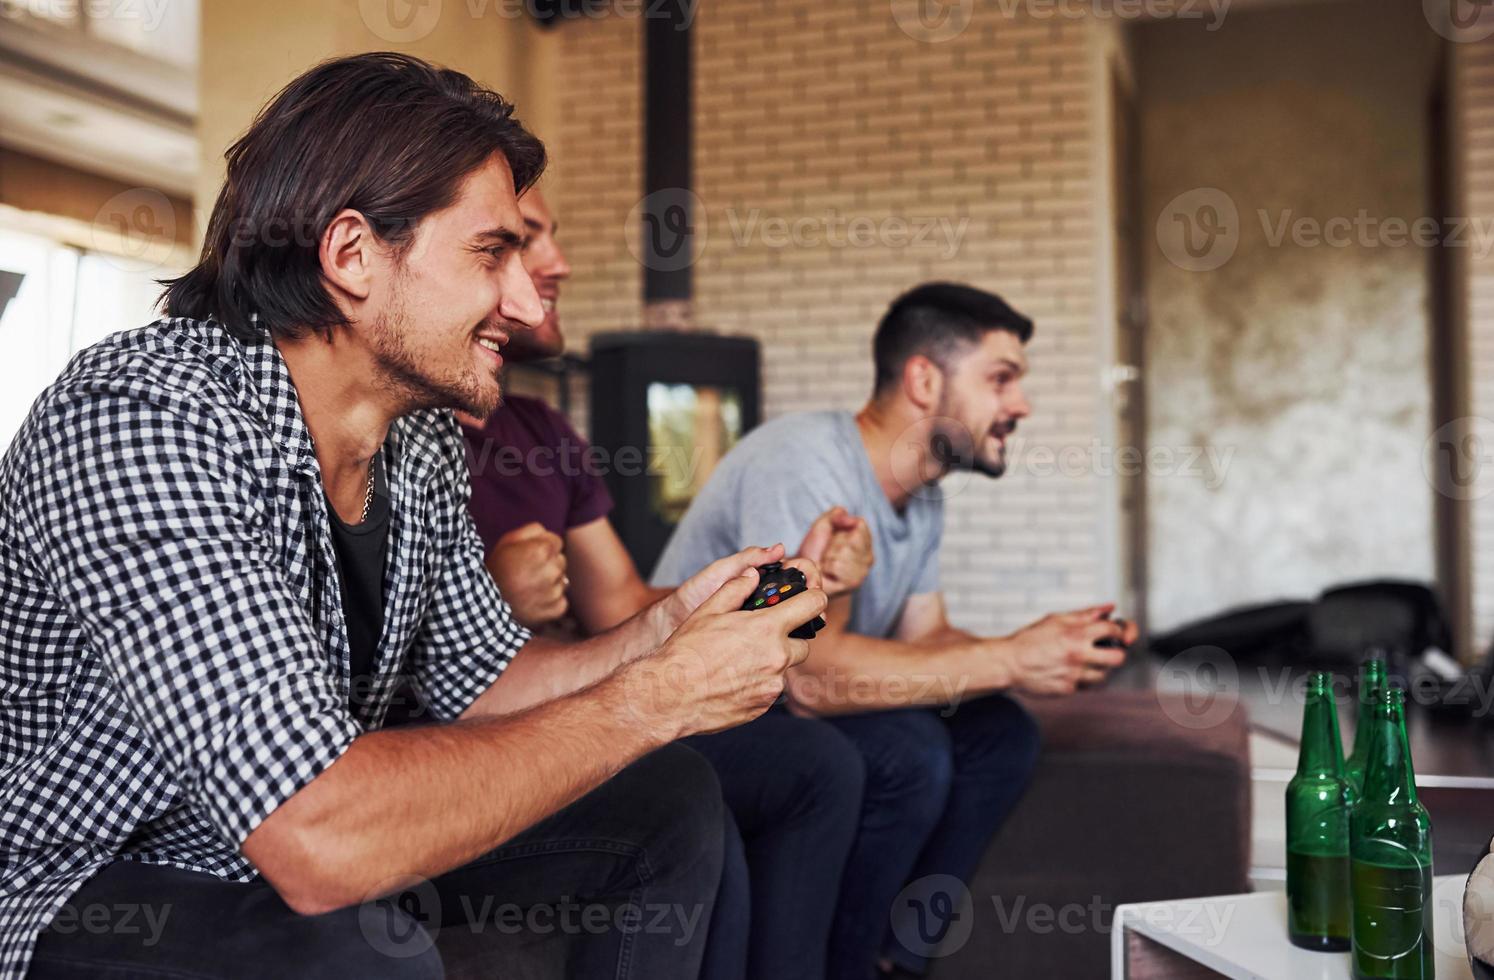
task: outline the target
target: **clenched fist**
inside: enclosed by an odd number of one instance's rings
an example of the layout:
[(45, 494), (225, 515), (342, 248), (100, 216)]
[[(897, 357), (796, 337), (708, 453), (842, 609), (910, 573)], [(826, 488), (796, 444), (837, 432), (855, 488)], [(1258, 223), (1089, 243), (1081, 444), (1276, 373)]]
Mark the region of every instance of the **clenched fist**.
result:
[(562, 539), (535, 521), (503, 534), (486, 557), (485, 564), (504, 599), (509, 603), (517, 620), (526, 627), (535, 628), (559, 619), (567, 611), (566, 589), (569, 585)]
[(864, 581), (874, 561), (872, 537), (866, 519), (850, 514), (844, 507), (835, 506), (815, 520), (800, 546), (798, 555), (813, 562), (820, 568), (825, 592), (832, 597), (854, 591)]

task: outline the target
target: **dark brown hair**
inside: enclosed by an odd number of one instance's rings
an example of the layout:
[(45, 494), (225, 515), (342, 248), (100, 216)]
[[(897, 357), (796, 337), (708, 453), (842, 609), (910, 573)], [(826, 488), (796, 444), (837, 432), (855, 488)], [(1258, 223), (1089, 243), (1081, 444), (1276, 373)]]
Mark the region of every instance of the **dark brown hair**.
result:
[(378, 52), (325, 61), (296, 78), (262, 109), (247, 132), (226, 151), (227, 177), (212, 212), (198, 264), (183, 276), (165, 283), (164, 308), (167, 315), (220, 320), (239, 338), (250, 342), (271, 333), (298, 337), (307, 329), (323, 332), (347, 322), (323, 285), (317, 245), (333, 217), (345, 208), (362, 212), (380, 238), (398, 249), (407, 248), (416, 225), (425, 216), (452, 204), (463, 180), (496, 153), (504, 155), (519, 193), (537, 180), (547, 162), (543, 145), (513, 116), (513, 105), (463, 74), (403, 54)]
[(947, 371), (955, 360), (991, 330), (1005, 330), (1015, 335), (1024, 345), (1030, 340), (1035, 326), (1030, 319), (1014, 310), (998, 295), (968, 285), (945, 282), (931, 282), (913, 288), (895, 299), (878, 326), (874, 338), (875, 392), (887, 391), (898, 382), (908, 358), (918, 354), (928, 357)]

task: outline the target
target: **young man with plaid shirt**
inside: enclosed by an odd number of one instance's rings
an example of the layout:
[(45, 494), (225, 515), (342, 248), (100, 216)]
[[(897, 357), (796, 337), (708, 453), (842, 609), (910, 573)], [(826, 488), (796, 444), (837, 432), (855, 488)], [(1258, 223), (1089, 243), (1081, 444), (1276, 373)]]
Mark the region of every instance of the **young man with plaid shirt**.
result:
[[(462, 76), (398, 54), (369, 54), (324, 63), (289, 84), (233, 147), (198, 266), (167, 288), (165, 319), (84, 350), (41, 397), (0, 464), (0, 943), (0, 976), (440, 976), (434, 929), (494, 927), (472, 913), (589, 904), (632, 911), (603, 925), (586, 913), (567, 970), (584, 976), (691, 977), (698, 970), (721, 865), (723, 806), (711, 766), (674, 740), (751, 720), (780, 695), (784, 671), (808, 652), (789, 632), (825, 606), (817, 587), (768, 612), (738, 611), (757, 581), (754, 566), (782, 558), (782, 548), (750, 548), (717, 562), (628, 621), (582, 644), (535, 640), (513, 619), (490, 579), (467, 508), (468, 478), (453, 407), (481, 417), (498, 403), (498, 347), (542, 320), (542, 307), (518, 254), (524, 231), (515, 196), (541, 172), (545, 153), (500, 97)], [(399, 677), (412, 677), (437, 723), (383, 728)], [(101, 921), (94, 911), (127, 908), (157, 926), (149, 934)], [(414, 883), (424, 916), (370, 900)]]

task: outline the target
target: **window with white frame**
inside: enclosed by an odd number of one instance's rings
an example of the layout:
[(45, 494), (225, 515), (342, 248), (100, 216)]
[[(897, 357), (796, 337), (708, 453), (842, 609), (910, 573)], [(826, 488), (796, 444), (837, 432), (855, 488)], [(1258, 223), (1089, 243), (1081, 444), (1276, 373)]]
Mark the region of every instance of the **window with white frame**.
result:
[(175, 273), (157, 263), (77, 248), (42, 235), (0, 228), (0, 301), (9, 296), (0, 317), (0, 453), (7, 449), (38, 395), (56, 378), (73, 354), (117, 331), (143, 326), (155, 318), (154, 305), (162, 289), (155, 280)]

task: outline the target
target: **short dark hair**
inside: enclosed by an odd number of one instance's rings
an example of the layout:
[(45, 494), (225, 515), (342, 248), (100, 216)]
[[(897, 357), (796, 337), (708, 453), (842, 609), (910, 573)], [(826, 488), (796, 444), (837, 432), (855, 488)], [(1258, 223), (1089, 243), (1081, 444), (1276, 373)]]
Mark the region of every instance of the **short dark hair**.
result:
[(896, 385), (909, 358), (919, 354), (928, 357), (945, 370), (963, 350), (977, 343), (990, 330), (1006, 330), (1016, 335), (1024, 344), (1030, 340), (1034, 327), (1032, 321), (1014, 310), (998, 295), (967, 285), (945, 282), (921, 284), (896, 298), (878, 325), (874, 341), (875, 391), (881, 393)]
[(511, 103), (462, 74), (400, 53), (376, 52), (325, 61), (296, 78), (262, 109), (246, 133), (226, 151), (227, 177), (214, 205), (198, 264), (183, 276), (165, 283), (164, 308), (167, 315), (219, 320), (237, 336), (249, 342), (270, 333), (298, 337), (308, 328), (321, 333), (347, 322), (323, 285), (318, 250), (320, 238), (336, 214), (348, 208), (362, 212), (380, 239), (403, 251), (420, 219), (453, 203), (463, 180), (497, 153), (505, 157), (519, 193), (538, 179), (547, 161), (543, 144), (514, 117)]

